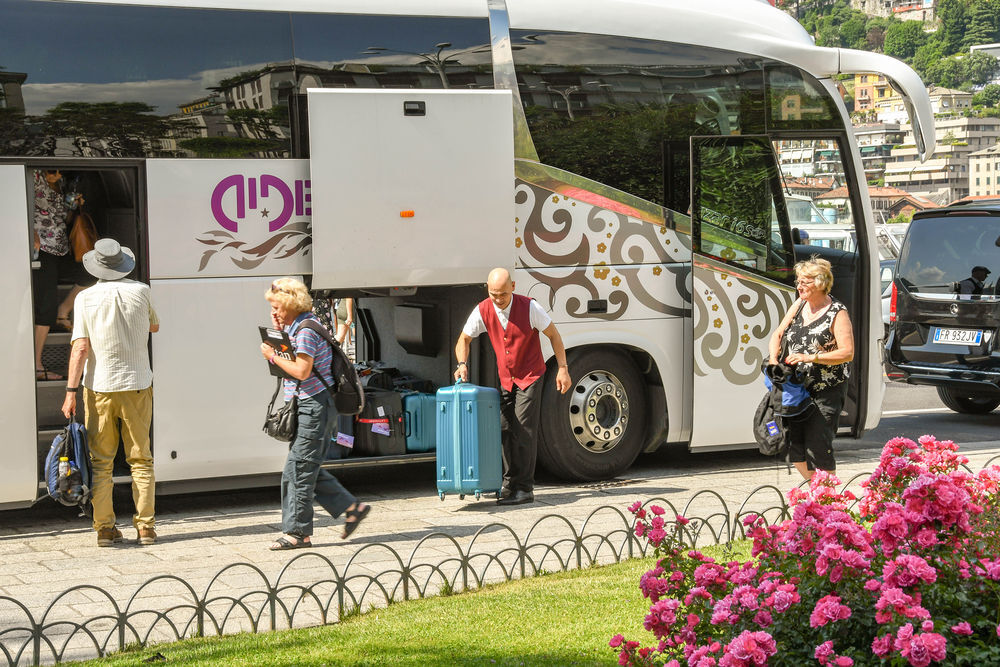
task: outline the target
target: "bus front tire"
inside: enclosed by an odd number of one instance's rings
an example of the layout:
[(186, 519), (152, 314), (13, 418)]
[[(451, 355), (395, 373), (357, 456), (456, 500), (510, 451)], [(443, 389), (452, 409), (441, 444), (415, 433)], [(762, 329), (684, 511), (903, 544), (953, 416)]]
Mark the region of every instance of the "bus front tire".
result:
[(568, 362), (573, 385), (567, 393), (561, 395), (555, 387), (554, 367), (544, 377), (540, 425), (539, 462), (547, 470), (560, 478), (577, 481), (590, 481), (611, 479), (623, 473), (636, 459), (644, 443), (647, 398), (642, 377), (631, 358), (625, 353), (604, 349), (588, 349), (570, 355)]

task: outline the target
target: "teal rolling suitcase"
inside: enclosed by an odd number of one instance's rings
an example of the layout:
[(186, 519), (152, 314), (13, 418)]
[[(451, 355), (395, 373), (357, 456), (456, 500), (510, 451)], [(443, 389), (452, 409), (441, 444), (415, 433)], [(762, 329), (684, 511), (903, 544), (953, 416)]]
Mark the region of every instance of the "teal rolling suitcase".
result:
[(499, 496), (502, 482), (501, 432), (500, 425), (500, 395), (496, 389), (461, 383), (439, 389), (436, 394), (437, 453), (437, 490), (442, 501), (447, 493), (457, 493), (461, 499), (467, 494), (474, 494), (477, 499), (486, 494), (493, 493)]
[(434, 394), (415, 392), (408, 392), (403, 394), (403, 406), (406, 449), (407, 453), (430, 452), (436, 449), (437, 436), (436, 429), (436, 398)]

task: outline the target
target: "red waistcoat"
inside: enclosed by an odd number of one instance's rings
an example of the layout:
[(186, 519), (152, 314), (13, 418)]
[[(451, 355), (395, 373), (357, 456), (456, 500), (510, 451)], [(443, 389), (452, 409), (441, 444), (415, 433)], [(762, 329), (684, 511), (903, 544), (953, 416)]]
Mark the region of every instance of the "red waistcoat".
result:
[(539, 334), (530, 324), (530, 298), (520, 295), (514, 294), (506, 330), (502, 327), (491, 300), (487, 298), (479, 304), (479, 310), (497, 358), (498, 369), (501, 386), (507, 391), (511, 391), (515, 384), (521, 389), (525, 389), (545, 374), (546, 368), (540, 345)]

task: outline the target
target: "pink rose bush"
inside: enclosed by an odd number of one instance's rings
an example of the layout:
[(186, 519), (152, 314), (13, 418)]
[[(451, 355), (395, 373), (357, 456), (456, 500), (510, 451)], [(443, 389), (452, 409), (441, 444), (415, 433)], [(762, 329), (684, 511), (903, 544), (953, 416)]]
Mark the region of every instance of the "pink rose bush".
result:
[(750, 667), (764, 665), (819, 665), (837, 667), (856, 665), (1000, 665), (1000, 468), (992, 466), (972, 475), (963, 468), (967, 461), (952, 442), (924, 436), (916, 442), (900, 437), (888, 441), (860, 499), (840, 487), (837, 477), (817, 470), (808, 490), (793, 489), (789, 494), (790, 520), (769, 526), (763, 517), (750, 515), (742, 522), (753, 543), (751, 561), (722, 563), (684, 546), (682, 536), (692, 528), (687, 517), (667, 518), (662, 508), (636, 502), (628, 508), (635, 518), (635, 535), (646, 540), (658, 558), (656, 567), (642, 576), (638, 587), (651, 606), (643, 624), (656, 641), (649, 645), (617, 635), (610, 643), (622, 666)]

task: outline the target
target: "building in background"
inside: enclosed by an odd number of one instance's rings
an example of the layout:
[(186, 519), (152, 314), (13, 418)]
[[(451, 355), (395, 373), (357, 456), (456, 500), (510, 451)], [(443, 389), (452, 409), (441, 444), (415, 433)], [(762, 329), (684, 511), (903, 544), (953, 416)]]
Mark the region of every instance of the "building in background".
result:
[(940, 114), (959, 113), (963, 110), (967, 109), (971, 109), (973, 93), (959, 90), (948, 89), (940, 86), (931, 86), (928, 90), (932, 108), (935, 114)]
[(902, 145), (893, 149), (885, 170), (885, 185), (927, 197), (940, 204), (945, 204), (970, 194), (969, 168), (970, 154), (996, 144), (1000, 137), (1000, 119), (991, 117), (981, 118), (954, 117), (936, 119), (936, 145), (932, 156), (924, 164), (919, 161), (911, 127), (907, 125), (902, 126), (905, 132)]
[(979, 197), (1000, 195), (1000, 142), (981, 150), (970, 153), (969, 160), (970, 196)]
[(891, 159), (891, 152), (893, 148), (902, 144), (904, 133), (899, 123), (870, 123), (872, 124), (857, 125), (854, 129), (861, 156), (866, 178), (870, 185), (884, 184), (885, 171), (886, 165)]

